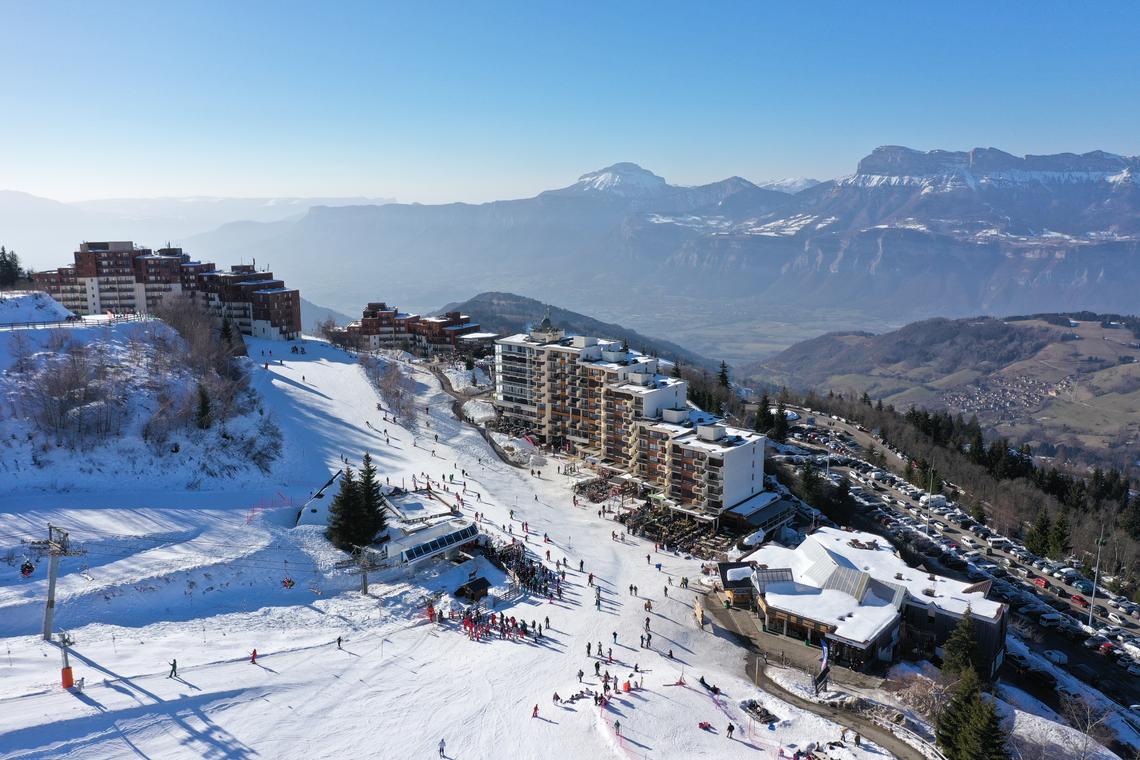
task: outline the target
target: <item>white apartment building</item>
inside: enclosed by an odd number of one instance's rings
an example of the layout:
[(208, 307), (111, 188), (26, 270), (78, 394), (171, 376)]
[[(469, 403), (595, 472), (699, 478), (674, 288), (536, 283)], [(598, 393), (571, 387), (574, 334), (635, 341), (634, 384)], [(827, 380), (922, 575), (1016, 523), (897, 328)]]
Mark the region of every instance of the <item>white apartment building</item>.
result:
[(763, 491), (764, 437), (750, 431), (727, 427), (714, 416), (692, 408), (687, 402), (687, 382), (661, 373), (670, 363), (624, 348), (621, 342), (584, 336), (566, 336), (546, 318), (536, 329), (495, 341), (495, 404), (505, 418), (541, 436), (546, 442), (620, 469), (661, 487), (667, 501), (716, 514)]

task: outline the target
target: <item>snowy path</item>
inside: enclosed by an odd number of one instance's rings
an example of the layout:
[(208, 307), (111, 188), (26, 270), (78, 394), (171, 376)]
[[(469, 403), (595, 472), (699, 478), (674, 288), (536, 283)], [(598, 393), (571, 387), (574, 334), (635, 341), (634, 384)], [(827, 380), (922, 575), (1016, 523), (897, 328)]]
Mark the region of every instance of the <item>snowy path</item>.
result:
[[(424, 471), (434, 478), (469, 471), (469, 486), (484, 496), (464, 509), (487, 513), (484, 530), (521, 532), (521, 518), (530, 522), (530, 548), (571, 562), (565, 601), (552, 603), (523, 596), (508, 614), (551, 625), (542, 643), (468, 639), (452, 626), (425, 625), (421, 597), (432, 590), (454, 589), (469, 569), (439, 562), (373, 576), (368, 598), (355, 593), (356, 577), (334, 567), (338, 557), (313, 528), (288, 528), (294, 509), (250, 513), (250, 495), (239, 488), (208, 494), (151, 495), (147, 512), (113, 508), (112, 496), (89, 494), (96, 509), (83, 509), (81, 497), (3, 504), (4, 533), (32, 529), (50, 518), (91, 544), (89, 581), (78, 575), (79, 560), (65, 560), (58, 619), (76, 637), (75, 676), (87, 679), (82, 695), (58, 690), (58, 651), (35, 637), (43, 581), (19, 582), (5, 569), (0, 584), (0, 635), (10, 654), (0, 652), (0, 759), (44, 757), (337, 757), (350, 753), (387, 758), (434, 757), (439, 738), (447, 739), (448, 756), (460, 758), (620, 758), (775, 757), (777, 748), (838, 739), (840, 726), (762, 694), (741, 677), (743, 654), (727, 637), (695, 629), (691, 594), (667, 582), (700, 575), (697, 562), (654, 552), (651, 544), (610, 540), (617, 523), (599, 518), (596, 509), (572, 507), (568, 481), (547, 465), (541, 479), (498, 461), (478, 432), (452, 418), (449, 399), (430, 372), (416, 371), (418, 413), (414, 428), (380, 420), (373, 388), (341, 352), (309, 341), (307, 354), (258, 371), (255, 382), (287, 435), (282, 492), (302, 499), (347, 457), (355, 464), (367, 449), (394, 485)], [(600, 687), (586, 643), (613, 648), (614, 663), (600, 666), (625, 680), (637, 665), (646, 688), (619, 696), (604, 712), (587, 700), (558, 707), (550, 697), (576, 692), (578, 668), (586, 672), (584, 686)], [(736, 703), (755, 697), (783, 720), (774, 729), (751, 725)], [(832, 759), (884, 757), (883, 751), (868, 745), (830, 750)], [(579, 560), (600, 579), (605, 604), (596, 612)], [(653, 651), (637, 646), (650, 598)], [(724, 690), (719, 705), (696, 683), (701, 674)], [(166, 663), (177, 657), (182, 680), (166, 679)], [(287, 592), (279, 584), (285, 571), (297, 578), (297, 587)], [(740, 728), (731, 741), (724, 734), (730, 719)], [(390, 431), (391, 447), (372, 428)], [(261, 656), (255, 666), (247, 658), (255, 646)], [(711, 721), (713, 732), (697, 729), (700, 720)], [(252, 341), (251, 356), (269, 346)], [(673, 686), (683, 669), (688, 686)]]

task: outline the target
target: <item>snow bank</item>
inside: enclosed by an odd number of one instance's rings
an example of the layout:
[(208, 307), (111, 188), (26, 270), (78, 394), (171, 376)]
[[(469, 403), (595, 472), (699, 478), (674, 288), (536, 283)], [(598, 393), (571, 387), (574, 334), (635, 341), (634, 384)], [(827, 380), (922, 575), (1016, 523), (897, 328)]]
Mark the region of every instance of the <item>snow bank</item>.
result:
[(462, 407), (464, 414), (475, 423), (481, 424), (489, 421), (495, 419), (496, 415), (494, 406), (489, 402), (481, 400), (470, 400), (465, 402)]
[(486, 388), (491, 384), (486, 372), (481, 368), (477, 367), (472, 370), (468, 370), (462, 364), (445, 367), (442, 371), (455, 391), (461, 393), (473, 393)]
[(25, 324), (62, 321), (74, 315), (44, 291), (13, 291), (0, 294), (0, 325), (17, 324)]
[(533, 443), (524, 438), (508, 436), (497, 432), (491, 432), (491, 437), (503, 450), (512, 461), (523, 466), (534, 467), (541, 467), (546, 465), (546, 459), (539, 452)]

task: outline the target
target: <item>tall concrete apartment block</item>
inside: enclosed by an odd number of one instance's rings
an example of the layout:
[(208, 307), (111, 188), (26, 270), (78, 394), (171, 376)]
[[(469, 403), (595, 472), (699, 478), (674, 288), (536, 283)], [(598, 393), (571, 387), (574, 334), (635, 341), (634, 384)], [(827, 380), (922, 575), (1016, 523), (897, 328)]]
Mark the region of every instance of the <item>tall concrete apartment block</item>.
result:
[(164, 298), (181, 293), (209, 310), (219, 325), (227, 318), (245, 335), (270, 339), (291, 340), (300, 336), (300, 299), (298, 290), (285, 288), (284, 283), (267, 272), (256, 272), (253, 266), (235, 266), (231, 271), (217, 271), (213, 263), (192, 261), (180, 248), (163, 248), (156, 251), (136, 246), (130, 241), (84, 242), (74, 254), (74, 264), (33, 274), (35, 283), (78, 316), (105, 312), (151, 314)]
[(582, 336), (568, 337), (546, 319), (534, 330), (495, 341), (495, 404), (504, 418), (534, 432), (552, 445), (563, 447), (634, 475), (645, 483), (657, 486), (669, 502), (716, 515), (763, 492), (765, 437), (750, 431), (726, 426), (721, 419), (687, 405), (687, 381), (660, 373), (665, 361), (626, 349), (621, 342)]

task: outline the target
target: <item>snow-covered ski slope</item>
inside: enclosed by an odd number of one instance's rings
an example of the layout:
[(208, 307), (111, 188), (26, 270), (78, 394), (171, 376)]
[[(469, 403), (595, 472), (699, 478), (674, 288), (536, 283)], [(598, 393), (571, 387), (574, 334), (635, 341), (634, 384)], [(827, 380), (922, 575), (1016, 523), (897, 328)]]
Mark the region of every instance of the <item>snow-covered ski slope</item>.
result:
[[(436, 757), (440, 738), (451, 758), (770, 758), (814, 742), (838, 740), (841, 727), (764, 695), (742, 673), (742, 651), (719, 629), (697, 630), (692, 612), (693, 594), (667, 582), (699, 577), (698, 562), (655, 552), (651, 543), (610, 540), (617, 524), (571, 502), (570, 485), (549, 463), (539, 479), (497, 460), (478, 432), (452, 418), (451, 402), (430, 373), (406, 365), (417, 383), (417, 419), (405, 426), (381, 420), (375, 392), (349, 356), (320, 342), (306, 341), (306, 355), (280, 354), (281, 344), (250, 342), (251, 358), (285, 362), (258, 365), (253, 381), (283, 430), (286, 446), (275, 483), (241, 483), (195, 491), (98, 487), (59, 494), (17, 488), (0, 493), (0, 559), (11, 549), (14, 563), (0, 566), (0, 758), (411, 758)], [(542, 641), (469, 640), (456, 625), (428, 625), (423, 604), (432, 592), (455, 589), (474, 570), (501, 583), (493, 569), (435, 561), (370, 576), (369, 596), (315, 526), (292, 527), (299, 504), (348, 458), (355, 465), (366, 450), (394, 485), (424, 471), (436, 479), (465, 469), (482, 502), (467, 501), (464, 513), (485, 512), (484, 530), (497, 533), (508, 523), (516, 537), (527, 519), (534, 552), (569, 559), (568, 588), (561, 603), (521, 595), (509, 602), (508, 614), (549, 625)], [(46, 562), (27, 581), (19, 577), (20, 539), (43, 536), (48, 522), (65, 527), (89, 554), (63, 560), (56, 626), (75, 637), (71, 662), (84, 690), (65, 692), (59, 686), (60, 650), (39, 639)], [(613, 663), (600, 666), (625, 681), (637, 667), (645, 688), (621, 695), (602, 711), (589, 698), (559, 707), (551, 697), (602, 686), (585, 645), (613, 648)], [(781, 719), (773, 727), (751, 724), (738, 702), (756, 697)], [(867, 743), (828, 750), (831, 758), (883, 758), (883, 751)], [(597, 576), (604, 594), (599, 612), (578, 561)], [(653, 650), (638, 647), (650, 598)], [(716, 702), (697, 682), (701, 674), (725, 695)], [(179, 678), (167, 678), (171, 659), (177, 659)], [(727, 739), (729, 721), (739, 729)]]

